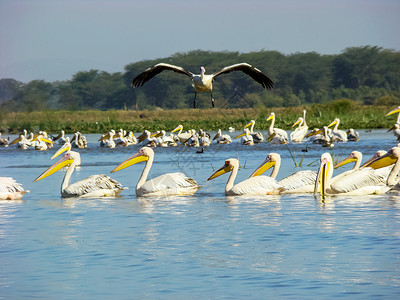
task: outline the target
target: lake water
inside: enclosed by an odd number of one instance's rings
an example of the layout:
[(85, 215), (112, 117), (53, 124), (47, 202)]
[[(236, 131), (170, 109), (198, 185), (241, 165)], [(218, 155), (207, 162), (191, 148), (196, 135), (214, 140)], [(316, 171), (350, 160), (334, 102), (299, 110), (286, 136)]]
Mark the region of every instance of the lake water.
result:
[[(204, 186), (193, 196), (146, 199), (136, 198), (134, 187), (145, 164), (138, 164), (111, 175), (128, 188), (116, 199), (60, 199), (60, 184), (65, 172), (61, 171), (36, 183), (31, 182), (55, 161), (49, 160), (59, 146), (44, 152), (0, 147), (0, 176), (11, 176), (31, 191), (20, 201), (0, 201), (0, 299), (36, 298), (41, 299), (266, 299), (277, 298), (306, 299), (313, 298), (400, 299), (400, 195), (381, 195), (358, 197), (340, 196), (328, 198), (324, 203), (310, 195), (291, 195), (256, 197), (225, 197), (224, 188), (228, 174), (208, 182), (207, 178), (229, 158), (239, 158), (241, 166), (236, 182), (246, 179), (271, 151), (282, 155), (282, 165), (278, 180), (300, 169), (317, 170), (319, 156), (326, 150), (344, 159), (353, 149), (363, 151), (365, 161), (380, 149), (387, 150), (396, 145), (395, 137), (384, 130), (360, 131), (361, 141), (336, 144), (332, 150), (308, 143), (288, 145), (298, 164), (302, 160), (302, 167), (296, 167), (286, 146), (265, 143), (253, 146), (242, 146), (237, 139), (230, 145), (212, 145), (199, 155), (194, 147), (155, 148), (155, 162), (149, 176), (154, 177), (167, 172), (183, 171)], [(89, 147), (80, 151), (83, 165), (71, 177), (73, 182), (94, 174), (107, 174), (116, 166), (139, 149), (136, 145), (125, 148), (105, 149), (100, 147), (97, 140), (101, 135), (87, 135)]]

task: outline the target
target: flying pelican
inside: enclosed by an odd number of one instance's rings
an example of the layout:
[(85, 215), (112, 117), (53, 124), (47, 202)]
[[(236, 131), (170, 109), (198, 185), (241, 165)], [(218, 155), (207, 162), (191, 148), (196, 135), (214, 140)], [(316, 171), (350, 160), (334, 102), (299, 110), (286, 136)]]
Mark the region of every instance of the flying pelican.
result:
[(135, 155), (131, 156), (111, 171), (111, 173), (118, 171), (137, 163), (147, 161), (135, 189), (137, 197), (144, 196), (160, 196), (177, 195), (181, 196), (194, 194), (200, 187), (194, 179), (188, 177), (180, 172), (164, 174), (150, 180), (146, 181), (154, 159), (154, 151), (148, 147), (142, 147)]
[(290, 134), (290, 138), (292, 142), (301, 142), (307, 133), (308, 129), (308, 125), (306, 123), (306, 118), (305, 120), (306, 114), (306, 110), (303, 110), (303, 117), (299, 117), (297, 121), (292, 125), (292, 127), (296, 126), (298, 124), (299, 126)]
[(257, 82), (262, 85), (263, 88), (272, 89), (274, 85), (273, 81), (256, 68), (246, 63), (240, 63), (225, 67), (218, 71), (210, 75), (205, 75), (206, 71), (204, 67), (200, 67), (200, 75), (196, 75), (186, 70), (179, 66), (163, 63), (159, 63), (147, 69), (132, 80), (132, 87), (138, 87), (142, 86), (149, 80), (164, 70), (169, 70), (186, 75), (192, 79), (195, 95), (193, 101), (194, 108), (196, 108), (197, 104), (196, 100), (197, 92), (204, 92), (208, 91), (210, 92), (212, 107), (214, 107), (214, 99), (212, 93), (212, 85), (213, 81), (217, 76), (235, 71), (241, 71), (248, 75)]
[(222, 130), (220, 129), (218, 129), (218, 131), (216, 135), (214, 136), (213, 140), (216, 140), (218, 144), (228, 144), (232, 143), (232, 141), (231, 137), (227, 134), (222, 134)]
[(267, 140), (274, 144), (287, 144), (288, 142), (288, 136), (287, 132), (283, 130), (278, 128), (274, 128), (275, 120), (275, 116), (274, 112), (271, 112), (270, 116), (267, 119), (267, 121), (272, 120), (268, 131), (269, 135)]
[(21, 184), (16, 182), (14, 178), (8, 177), (0, 177), (0, 200), (18, 200), (22, 198), (24, 194), (29, 193), (29, 190), (24, 190), (24, 189)]
[(327, 195), (335, 195), (339, 194), (354, 195), (383, 194), (389, 190), (386, 186), (386, 177), (379, 172), (375, 172), (375, 170), (371, 168), (365, 168), (356, 170), (347, 175), (342, 177), (338, 180), (332, 182), (333, 166), (332, 156), (328, 153), (322, 153), (320, 161), (320, 166), (317, 175), (317, 180), (315, 181), (314, 194), (317, 194), (319, 189), (322, 199)]
[(60, 160), (51, 166), (33, 181), (35, 182), (45, 178), (53, 174), (64, 167), (69, 166), (65, 174), (61, 187), (61, 195), (63, 198), (72, 197), (80, 197), (84, 198), (91, 197), (117, 197), (123, 189), (124, 189), (120, 183), (106, 175), (92, 175), (87, 178), (77, 182), (69, 184), (71, 176), (75, 168), (77, 161), (80, 161), (80, 156), (78, 152), (72, 151), (67, 151)]
[(255, 120), (251, 120), (244, 128), (250, 127), (249, 132), (250, 134), (253, 138), (254, 143), (260, 143), (264, 140), (263, 136), (261, 132), (255, 132), (253, 131), (255, 123)]
[(178, 125), (176, 128), (171, 131), (171, 133), (178, 131), (177, 135), (179, 139), (180, 142), (184, 145), (186, 145), (191, 137), (193, 136), (195, 132), (194, 130), (190, 130), (187, 132), (182, 133), (183, 127), (182, 125)]
[(283, 189), (277, 182), (276, 180), (270, 177), (266, 176), (258, 176), (249, 178), (235, 185), (234, 184), (235, 179), (239, 168), (239, 162), (236, 158), (231, 158), (226, 160), (224, 165), (210, 176), (207, 180), (211, 180), (221, 175), (226, 173), (231, 172), (225, 187), (225, 194), (229, 196), (236, 195), (264, 195), (279, 194)]
[(332, 140), (334, 142), (339, 141), (343, 142), (347, 142), (347, 134), (345, 131), (337, 129), (340, 123), (340, 119), (339, 118), (335, 118), (334, 121), (333, 121), (327, 126), (328, 128), (334, 125), (335, 125), (331, 133), (333, 137)]
[[(292, 193), (311, 193), (314, 191), (314, 187), (317, 173), (313, 171), (309, 170), (303, 170), (294, 173), (283, 179), (277, 183), (284, 188), (281, 194)], [(259, 176), (272, 167), (274, 167), (270, 175), (271, 178), (276, 179), (278, 173), (280, 168), (281, 162), (281, 156), (277, 153), (270, 153), (266, 158), (262, 164), (252, 173), (250, 177)]]

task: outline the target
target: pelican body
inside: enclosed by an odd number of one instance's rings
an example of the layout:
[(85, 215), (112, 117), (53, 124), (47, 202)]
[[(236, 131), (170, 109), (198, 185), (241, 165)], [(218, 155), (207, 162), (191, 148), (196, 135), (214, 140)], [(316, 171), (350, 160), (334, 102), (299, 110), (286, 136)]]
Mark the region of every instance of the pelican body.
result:
[(272, 120), (268, 131), (269, 136), (268, 137), (268, 141), (269, 141), (274, 144), (287, 144), (288, 142), (288, 136), (287, 132), (283, 130), (278, 128), (274, 128), (275, 120), (275, 116), (274, 112), (271, 112), (270, 116), (267, 119), (267, 121)]
[(29, 193), (29, 190), (24, 190), (24, 189), (21, 184), (16, 182), (13, 178), (9, 177), (0, 177), (0, 200), (18, 200), (22, 198), (24, 194)]
[(227, 196), (238, 195), (263, 195), (278, 194), (284, 189), (273, 178), (266, 176), (262, 176), (252, 177), (234, 185), (234, 182), (238, 172), (239, 166), (239, 160), (232, 158), (226, 160), (224, 165), (210, 176), (207, 180), (211, 180), (221, 175), (226, 173), (231, 172), (225, 187), (225, 193)]
[(174, 196), (193, 195), (200, 187), (194, 179), (188, 177), (182, 173), (178, 172), (174, 173), (168, 173), (146, 181), (154, 159), (154, 152), (152, 148), (147, 147), (143, 147), (134, 155), (127, 159), (111, 171), (111, 173), (118, 171), (137, 163), (146, 161), (146, 163), (135, 189), (137, 197), (146, 196)]
[(200, 67), (200, 74), (197, 75), (190, 72), (179, 66), (163, 63), (159, 63), (147, 69), (132, 80), (132, 87), (138, 87), (142, 86), (148, 81), (155, 76), (165, 70), (169, 70), (178, 73), (186, 75), (192, 79), (195, 95), (193, 101), (193, 107), (196, 108), (197, 104), (196, 100), (197, 92), (210, 92), (212, 107), (214, 107), (214, 99), (212, 93), (212, 83), (217, 76), (235, 71), (241, 71), (249, 76), (264, 88), (268, 89), (272, 89), (274, 85), (273, 81), (258, 69), (246, 63), (240, 63), (225, 67), (218, 71), (210, 75), (205, 74), (206, 71), (204, 67)]
[(78, 152), (72, 151), (67, 151), (62, 158), (50, 167), (34, 180), (34, 182), (41, 180), (53, 174), (64, 167), (69, 166), (65, 174), (61, 187), (61, 195), (63, 198), (74, 197), (80, 197), (84, 198), (95, 197), (117, 197), (123, 189), (124, 189), (120, 183), (106, 175), (93, 175), (83, 180), (70, 184), (70, 179), (76, 165), (76, 161), (80, 161), (80, 156)]

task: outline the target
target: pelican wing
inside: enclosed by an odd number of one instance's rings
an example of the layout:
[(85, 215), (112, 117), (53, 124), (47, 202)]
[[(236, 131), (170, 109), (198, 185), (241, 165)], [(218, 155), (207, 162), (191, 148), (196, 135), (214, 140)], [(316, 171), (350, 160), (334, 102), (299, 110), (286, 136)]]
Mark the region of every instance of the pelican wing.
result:
[[(334, 192), (339, 193), (348, 193), (367, 186), (375, 186), (386, 185), (387, 175), (386, 177), (383, 171), (377, 172), (371, 168), (365, 168), (359, 169), (354, 171), (331, 183), (331, 188)], [(388, 172), (385, 170), (386, 174)]]
[(274, 82), (268, 77), (264, 74), (258, 69), (246, 63), (238, 63), (240, 64), (236, 64), (229, 66), (225, 67), (222, 69), (212, 74), (214, 78), (215, 77), (220, 76), (218, 75), (229, 73), (233, 71), (241, 71), (246, 74), (250, 76), (251, 78), (257, 82), (263, 86), (261, 87), (268, 89), (272, 89), (274, 86)]
[(5, 193), (9, 192), (12, 193), (19, 192), (23, 192), (25, 191), (21, 184), (16, 182), (15, 179), (14, 179), (10, 177), (0, 177), (0, 193)]
[(104, 190), (123, 189), (122, 185), (117, 181), (106, 175), (101, 174), (99, 175), (92, 175), (87, 178), (72, 184), (63, 190), (63, 195), (67, 196), (76, 197), (84, 195), (100, 190)]
[(281, 185), (274, 179), (268, 176), (263, 175), (249, 178), (233, 186), (229, 193), (233, 195), (256, 194), (262, 194), (264, 195), (273, 193), (283, 190)]
[(135, 87), (139, 87), (144, 85), (145, 83), (158, 74), (165, 70), (169, 70), (186, 75), (192, 78), (194, 74), (188, 71), (187, 71), (181, 67), (169, 64), (163, 63), (159, 63), (147, 69), (143, 72), (135, 77), (132, 81), (131, 85)]
[(146, 193), (154, 193), (162, 191), (174, 190), (175, 191), (184, 188), (193, 188), (198, 187), (197, 182), (193, 179), (180, 172), (175, 173), (168, 173), (157, 177), (147, 181), (143, 184), (140, 188), (146, 191)]
[(303, 170), (290, 175), (287, 177), (279, 181), (278, 183), (286, 189), (284, 190), (291, 190), (300, 188), (307, 185), (311, 185), (314, 186), (315, 184), (317, 174), (315, 171), (307, 170)]

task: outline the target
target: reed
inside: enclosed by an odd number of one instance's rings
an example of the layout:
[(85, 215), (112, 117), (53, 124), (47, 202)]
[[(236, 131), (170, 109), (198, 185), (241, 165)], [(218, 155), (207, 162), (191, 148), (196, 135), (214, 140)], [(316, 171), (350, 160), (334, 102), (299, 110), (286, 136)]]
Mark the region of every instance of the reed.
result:
[(145, 129), (153, 131), (162, 129), (169, 131), (181, 124), (187, 129), (194, 129), (215, 130), (219, 129), (226, 130), (230, 127), (241, 128), (252, 119), (256, 120), (255, 129), (260, 130), (267, 130), (270, 124), (266, 119), (273, 110), (276, 115), (275, 127), (291, 130), (293, 124), (302, 114), (303, 109), (307, 109), (307, 125), (311, 128), (327, 125), (337, 117), (341, 120), (340, 127), (362, 129), (371, 128), (391, 128), (395, 122), (397, 116), (384, 117), (386, 113), (390, 111), (393, 107), (381, 106), (362, 106), (355, 104), (351, 101), (332, 101), (337, 103), (317, 104), (305, 107), (280, 108), (214, 109), (186, 109), (149, 111), (131, 111), (121, 110), (99, 111), (53, 111), (31, 112), (0, 112), (0, 131), (10, 133), (16, 133), (26, 129), (30, 131), (46, 130), (50, 133), (58, 132), (62, 129), (69, 133), (80, 131), (84, 133), (101, 133), (120, 128), (137, 132), (141, 132)]

